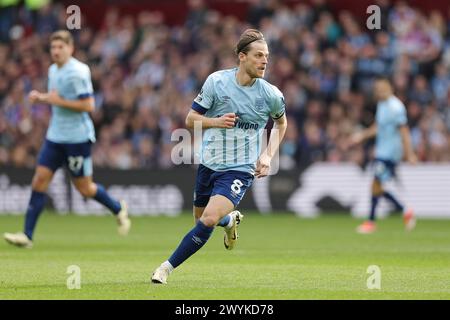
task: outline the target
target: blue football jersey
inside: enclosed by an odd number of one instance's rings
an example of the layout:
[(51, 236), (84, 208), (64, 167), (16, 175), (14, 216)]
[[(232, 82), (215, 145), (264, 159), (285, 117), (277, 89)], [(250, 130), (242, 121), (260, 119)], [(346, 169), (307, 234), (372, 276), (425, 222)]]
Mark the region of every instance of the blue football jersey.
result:
[(392, 96), (386, 100), (380, 101), (377, 106), (376, 119), (377, 131), (375, 149), (375, 157), (379, 159), (388, 160), (395, 162), (399, 162), (402, 158), (403, 154), (403, 147), (399, 127), (407, 124), (407, 118), (405, 106), (397, 97)]
[[(93, 87), (89, 67), (85, 64), (72, 57), (60, 69), (56, 64), (52, 64), (49, 69), (48, 76), (48, 91), (56, 90), (61, 97), (66, 100), (74, 100), (86, 98), (93, 95)], [(95, 142), (95, 133), (92, 121), (88, 113), (73, 111), (56, 105), (52, 105), (52, 115), (47, 133), (47, 139), (53, 142), (60, 143), (78, 143), (90, 141)]]
[(261, 78), (256, 79), (252, 86), (240, 86), (236, 79), (237, 68), (233, 68), (216, 72), (210, 75), (205, 82), (200, 92), (193, 102), (192, 108), (207, 117), (219, 117), (227, 113), (235, 113), (239, 118), (232, 129), (212, 128), (204, 130), (200, 160), (203, 165), (213, 170), (218, 171), (234, 170), (248, 172), (253, 174), (256, 167), (256, 163), (262, 148), (267, 144), (263, 135), (265, 127), (270, 117), (277, 119), (283, 116), (285, 112), (285, 104), (283, 95), (277, 88)]

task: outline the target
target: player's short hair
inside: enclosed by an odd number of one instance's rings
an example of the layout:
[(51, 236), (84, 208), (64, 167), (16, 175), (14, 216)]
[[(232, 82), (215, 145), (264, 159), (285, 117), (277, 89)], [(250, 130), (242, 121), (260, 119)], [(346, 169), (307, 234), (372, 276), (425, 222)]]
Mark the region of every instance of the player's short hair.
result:
[(265, 41), (263, 34), (258, 30), (256, 29), (247, 29), (242, 33), (238, 42), (235, 49), (235, 53), (238, 54), (241, 52), (245, 54), (250, 50), (250, 44), (256, 41), (261, 41), (259, 40)]
[(65, 30), (58, 30), (51, 34), (50, 38), (50, 42), (54, 42), (52, 41), (58, 40), (62, 41), (67, 44), (73, 46), (74, 42), (74, 41), (73, 37), (69, 31)]
[(389, 77), (385, 76), (377, 76), (376, 78), (375, 76), (374, 82), (379, 82), (377, 81), (385, 82), (391, 85), (391, 79)]

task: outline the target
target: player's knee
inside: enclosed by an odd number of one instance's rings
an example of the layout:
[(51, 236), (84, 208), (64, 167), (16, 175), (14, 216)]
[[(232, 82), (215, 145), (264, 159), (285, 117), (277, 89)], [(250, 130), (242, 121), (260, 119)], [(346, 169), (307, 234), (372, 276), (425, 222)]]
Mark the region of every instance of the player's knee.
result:
[(381, 196), (383, 192), (383, 189), (381, 185), (378, 181), (375, 181), (372, 185), (372, 194), (375, 196)]
[(219, 216), (218, 215), (210, 214), (204, 214), (200, 219), (205, 226), (210, 227), (214, 227), (218, 224), (219, 220)]
[(91, 198), (95, 196), (96, 191), (94, 186), (90, 185), (86, 186), (83, 186), (78, 188), (78, 190), (83, 197), (87, 198)]
[(32, 181), (32, 189), (36, 191), (43, 192), (47, 191), (48, 186), (50, 181), (49, 180), (49, 179), (44, 176), (39, 174), (35, 174)]
[(203, 222), (202, 223), (207, 227), (209, 227), (211, 228), (216, 226), (219, 221), (218, 219), (215, 219), (211, 217), (207, 217), (209, 218), (203, 218), (199, 220)]

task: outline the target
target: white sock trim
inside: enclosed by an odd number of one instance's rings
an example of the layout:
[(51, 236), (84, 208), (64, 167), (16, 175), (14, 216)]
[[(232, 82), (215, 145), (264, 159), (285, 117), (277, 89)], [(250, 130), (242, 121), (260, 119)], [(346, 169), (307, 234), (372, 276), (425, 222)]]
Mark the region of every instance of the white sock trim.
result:
[(231, 217), (230, 218), (229, 223), (224, 227), (228, 229), (231, 228), (233, 225), (234, 219), (232, 214), (230, 213), (227, 215)]
[(169, 273), (171, 273), (174, 269), (174, 268), (170, 263), (169, 261), (166, 261), (162, 263), (161, 266), (167, 269), (168, 269)]

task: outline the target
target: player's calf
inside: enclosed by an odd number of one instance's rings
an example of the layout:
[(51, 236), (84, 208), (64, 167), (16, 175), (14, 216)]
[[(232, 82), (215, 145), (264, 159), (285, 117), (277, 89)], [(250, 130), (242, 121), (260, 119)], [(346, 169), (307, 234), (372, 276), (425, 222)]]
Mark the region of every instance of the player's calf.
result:
[(78, 188), (78, 190), (83, 197), (88, 198), (92, 198), (96, 195), (97, 189), (95, 184), (94, 183), (84, 186)]
[(199, 250), (207, 242), (211, 235), (215, 227), (209, 227), (202, 223), (201, 219), (192, 230), (186, 234), (177, 248), (173, 253), (168, 260), (164, 262), (161, 266), (157, 268), (153, 274), (152, 279), (152, 283), (159, 283), (166, 284), (168, 276), (173, 269), (177, 267), (185, 261), (191, 256)]

